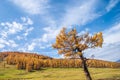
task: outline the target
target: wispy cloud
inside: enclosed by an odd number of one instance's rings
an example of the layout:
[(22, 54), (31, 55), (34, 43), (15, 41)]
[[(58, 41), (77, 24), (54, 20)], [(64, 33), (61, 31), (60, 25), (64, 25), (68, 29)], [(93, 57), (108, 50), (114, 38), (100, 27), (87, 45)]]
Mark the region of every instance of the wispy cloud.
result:
[(73, 6), (67, 9), (62, 22), (62, 25), (68, 26), (75, 25), (81, 25), (79, 26), (86, 24), (91, 21), (95, 19), (100, 16), (100, 15), (96, 13), (95, 8), (96, 7), (97, 7), (96, 3), (97, 5), (97, 1), (95, 0), (91, 0), (86, 2), (85, 0), (82, 4)]
[[(92, 1), (88, 1), (87, 3), (84, 1), (80, 4), (76, 6), (75, 4), (74, 6), (65, 8), (66, 12), (67, 13), (64, 13), (62, 17), (58, 21), (60, 21), (58, 24), (57, 20), (55, 20), (51, 17), (53, 16), (48, 15), (50, 16), (47, 15), (47, 19), (45, 16), (46, 23), (48, 26), (43, 28), (44, 33), (43, 34), (40, 38), (33, 39), (31, 42), (32, 43), (27, 44), (27, 48), (28, 46), (27, 50), (34, 50), (34, 48), (39, 46), (39, 48), (43, 49), (51, 46), (51, 44), (55, 39), (57, 34), (58, 34), (62, 27), (66, 27), (69, 28), (69, 26), (76, 25), (82, 25), (86, 24), (100, 16), (100, 15), (96, 13), (95, 9), (93, 9), (91, 10), (92, 7), (96, 7), (97, 6), (96, 3), (98, 1), (94, 0), (90, 0)], [(77, 1), (76, 4), (78, 4)], [(41, 44), (38, 44), (39, 43)]]
[(47, 11), (45, 10), (49, 7), (48, 4), (49, 1), (47, 0), (9, 0), (12, 2), (26, 12), (30, 14), (42, 14)]
[(30, 43), (32, 44), (28, 46), (28, 51), (30, 51), (34, 50), (36, 43)]
[(31, 27), (27, 29), (26, 30), (24, 34), (25, 37), (35, 28)]
[(0, 27), (1, 33), (0, 35), (4, 38), (10, 35), (12, 35), (17, 34), (17, 33), (27, 29), (27, 27), (25, 26), (32, 25), (33, 24), (32, 20), (29, 18), (25, 18), (25, 16), (23, 20), (23, 16), (21, 19), (22, 19), (22, 23), (14, 21), (10, 22), (2, 22), (0, 23), (1, 29)]
[[(40, 50), (47, 53), (57, 53), (53, 51), (52, 50), (48, 51), (50, 48), (52, 43), (55, 39), (56, 35), (58, 34), (62, 27), (72, 28), (74, 24), (80, 27), (82, 26), (86, 26), (86, 31), (88, 30), (86, 25), (92, 22), (92, 20), (94, 24), (94, 21), (100, 17), (102, 18), (107, 16), (108, 17), (110, 16), (106, 14), (111, 11), (120, 1), (120, 0), (99, 1), (97, 0), (82, 0), (78, 1), (78, 0), (73, 1), (69, 0), (64, 2), (60, 1), (60, 4), (58, 1), (46, 0), (7, 0), (10, 1), (16, 7), (18, 7), (14, 9), (17, 9), (27, 13), (23, 15), (33, 16), (32, 17), (36, 21), (34, 25), (33, 21), (28, 17), (21, 17), (20, 22), (15, 20), (16, 21), (11, 21), (1, 22), (0, 25), (0, 33), (1, 31), (0, 38), (0, 48), (3, 50), (9, 50), (14, 49), (20, 51), (29, 51), (33, 52), (39, 50)], [(90, 55), (95, 54), (95, 57), (101, 59), (112, 59), (111, 55), (113, 52), (115, 55), (114, 58), (117, 54), (114, 53), (118, 52), (120, 44), (119, 45), (120, 39), (119, 37), (120, 33), (120, 23), (116, 23), (110, 28), (103, 31), (104, 39), (104, 41), (103, 48), (91, 49), (90, 51), (88, 50), (89, 55), (88, 55), (90, 58)], [(109, 58), (104, 57), (107, 55), (110, 54)], [(39, 34), (39, 33), (36, 32), (40, 32), (40, 34), (39, 36), (33, 34)], [(8, 47), (11, 46), (11, 49), (5, 48)], [(83, 31), (79, 34), (84, 33), (84, 29)], [(59, 5), (57, 6), (56, 7), (56, 2)], [(118, 59), (119, 57), (118, 55), (116, 58)], [(101, 4), (103, 5), (101, 8)], [(97, 30), (93, 30), (93, 32), (95, 31)], [(55, 56), (58, 54), (54, 54)], [(88, 27), (89, 29), (91, 28), (89, 27)], [(33, 33), (32, 34), (32, 35), (29, 34)], [(23, 42), (23, 43), (21, 42), (22, 40)], [(46, 51), (45, 51), (46, 49), (48, 50)], [(92, 52), (94, 53), (89, 53)], [(39, 26), (39, 30), (38, 28)]]
[(50, 27), (46, 27), (42, 29), (45, 31), (45, 35), (44, 33), (41, 39), (43, 42), (47, 42), (52, 40), (55, 39), (56, 35), (59, 33), (60, 29), (61, 28)]
[[(74, 25), (82, 25), (86, 24), (91, 21), (95, 19), (100, 16), (100, 15), (96, 13), (95, 9), (92, 7), (96, 7), (96, 5), (97, 1), (95, 0), (88, 1), (86, 4), (86, 1), (82, 1), (82, 3), (78, 2), (80, 3), (79, 6), (77, 2), (76, 3), (77, 5), (74, 5), (66, 8), (65, 6), (65, 12), (67, 13), (63, 13), (63, 16), (58, 19), (60, 20), (55, 20), (49, 11), (46, 12), (47, 8), (51, 5), (47, 3), (49, 3), (49, 0), (35, 0), (37, 1), (31, 0), (25, 0), (27, 1), (21, 0), (12, 0), (14, 1), (10, 0), (13, 2), (18, 6), (22, 8), (24, 10), (31, 14), (41, 14), (42, 11), (43, 13), (42, 20), (45, 21), (45, 25), (46, 25), (48, 26), (43, 28), (44, 32), (42, 36), (40, 36), (42, 37), (36, 40), (40, 41), (42, 44), (42, 42), (45, 43), (50, 42), (54, 40), (56, 35), (58, 34), (60, 30), (63, 26), (67, 26), (68, 27)], [(24, 21), (24, 18), (23, 19)]]
[(103, 36), (104, 40), (103, 47), (101, 48), (90, 49), (85, 51), (86, 52), (86, 56), (90, 57), (93, 53), (95, 56), (95, 58), (100, 59), (112, 61), (116, 61), (120, 59), (120, 54), (119, 50), (120, 44), (120, 36), (119, 38), (120, 34), (120, 23), (116, 23), (118, 24), (113, 24), (115, 25), (111, 26), (111, 28), (104, 31), (103, 32)]
[(120, 0), (110, 0), (107, 6), (106, 7), (107, 12), (108, 12), (113, 8), (115, 7), (118, 2), (120, 2)]
[(116, 23), (118, 24), (113, 25), (113, 27), (111, 27), (111, 28), (104, 31), (104, 43), (113, 43), (120, 42), (120, 23)]
[(0, 48), (3, 48), (7, 46), (13, 48), (17, 47), (19, 45), (13, 40), (8, 40), (0, 38)]
[[(96, 6), (96, 1), (95, 0), (89, 1), (86, 3), (85, 1), (81, 4), (76, 6), (76, 5), (73, 6), (65, 9), (66, 11), (60, 19), (61, 19), (58, 25), (57, 21), (54, 20), (50, 18), (48, 21), (50, 20), (50, 25), (47, 25), (49, 26), (42, 29), (45, 31), (45, 32), (42, 37), (41, 39), (45, 42), (52, 40), (54, 40), (56, 35), (57, 35), (62, 27), (66, 27), (69, 28), (69, 26), (76, 25), (82, 25), (86, 24), (91, 21), (95, 19), (100, 16), (100, 15), (96, 13), (94, 9), (91, 10), (91, 8)], [(78, 4), (77, 2), (76, 4)]]
[[(21, 40), (21, 39), (25, 40), (25, 39), (34, 28), (30, 26), (34, 23), (33, 22), (30, 18), (26, 17), (22, 17), (20, 20), (16, 21), (8, 22), (10, 21), (2, 22), (0, 24), (0, 33), (1, 31), (0, 38), (0, 48), (5, 50), (5, 48), (10, 47), (9, 49), (16, 49), (16, 47), (22, 47), (18, 45), (22, 44), (22, 42), (18, 44), (16, 40)], [(8, 50), (7, 48), (6, 50)]]
[(120, 42), (112, 44), (103, 44), (103, 47), (101, 48), (90, 49), (85, 51), (85, 56), (89, 57), (90, 59), (93, 54), (95, 57), (95, 59), (100, 59), (110, 61), (116, 61), (120, 59), (119, 46), (120, 48)]
[(7, 22), (3, 23), (5, 22), (1, 23), (1, 26), (5, 26), (5, 28), (8, 33), (5, 34), (15, 34), (20, 31), (23, 30), (23, 26), (19, 23), (13, 21), (12, 23)]

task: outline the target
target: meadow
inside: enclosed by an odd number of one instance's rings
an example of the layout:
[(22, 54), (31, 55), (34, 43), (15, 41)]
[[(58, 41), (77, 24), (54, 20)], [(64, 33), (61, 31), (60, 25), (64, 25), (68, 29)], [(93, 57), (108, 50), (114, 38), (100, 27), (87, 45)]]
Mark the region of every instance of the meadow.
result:
[[(3, 67), (4, 65), (1, 61), (0, 66), (0, 80), (84, 80), (86, 79), (82, 68), (42, 68), (39, 70), (33, 70), (32, 72), (28, 72), (25, 70), (17, 70), (15, 67), (15, 65), (7, 65), (6, 63), (5, 68)], [(120, 68), (89, 68), (89, 70), (93, 79), (94, 80), (120, 80)]]

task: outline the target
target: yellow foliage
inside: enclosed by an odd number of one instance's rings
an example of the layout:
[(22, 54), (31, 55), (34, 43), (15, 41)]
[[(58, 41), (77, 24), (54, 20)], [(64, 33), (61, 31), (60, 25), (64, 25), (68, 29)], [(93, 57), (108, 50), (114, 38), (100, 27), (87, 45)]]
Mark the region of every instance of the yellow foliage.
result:
[(68, 53), (65, 54), (66, 57), (68, 57), (72, 55), (69, 51)]
[[(79, 55), (79, 53), (76, 52), (80, 52), (81, 52), (80, 54), (82, 54), (83, 49), (84, 50), (88, 48), (98, 47), (102, 47), (103, 41), (103, 39), (102, 32), (96, 33), (98, 34), (95, 34), (92, 36), (89, 35), (89, 33), (81, 34), (83, 35), (78, 35), (77, 31), (75, 30), (77, 29), (72, 29), (71, 31), (67, 32), (66, 33), (66, 28), (63, 28), (57, 36), (56, 38), (56, 42), (52, 45), (54, 49), (55, 48), (58, 49), (58, 53), (60, 54), (64, 54), (64, 56), (72, 56), (76, 55), (76, 53)], [(71, 51), (72, 53), (72, 50), (75, 54), (67, 53)], [(67, 50), (68, 52), (66, 52)]]
[(77, 54), (81, 56), (82, 54), (82, 52), (78, 52)]

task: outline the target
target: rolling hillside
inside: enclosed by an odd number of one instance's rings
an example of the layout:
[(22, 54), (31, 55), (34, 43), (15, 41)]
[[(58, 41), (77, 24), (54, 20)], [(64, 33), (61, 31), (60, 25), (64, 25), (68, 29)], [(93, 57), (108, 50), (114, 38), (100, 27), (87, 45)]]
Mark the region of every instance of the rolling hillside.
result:
[[(80, 68), (82, 67), (80, 59), (57, 59), (42, 55), (37, 54), (35, 53), (17, 52), (1, 52), (0, 55), (0, 80), (2, 79), (4, 80), (8, 79), (12, 80), (13, 79), (18, 80), (16, 79), (23, 80), (58, 80), (56, 79), (63, 80), (76, 80), (80, 79), (81, 80), (85, 80), (85, 75), (84, 77), (83, 70)], [(96, 80), (119, 80), (120, 78), (119, 74), (120, 72), (120, 63), (104, 61), (102, 60), (90, 59), (86, 59), (87, 63), (87, 67), (88, 66), (91, 73), (93, 79)]]
[[(1, 62), (2, 60), (6, 61), (6, 64), (12, 65), (16, 65), (16, 68), (19, 69), (26, 69), (27, 71), (38, 70), (43, 67), (47, 67), (58, 68), (78, 68), (82, 67), (82, 61), (79, 59), (57, 59), (42, 55), (37, 54), (35, 53), (19, 52), (1, 52), (0, 54), (0, 58)], [(105, 61), (101, 60), (91, 59), (86, 59), (86, 62), (88, 67), (99, 68), (120, 68), (120, 63), (114, 62)]]
[(10, 51), (12, 52), (0, 52), (0, 57), (3, 58), (8, 57), (6, 56), (15, 55), (13, 56), (17, 55), (24, 56), (29, 56), (27, 55), (41, 59), (51, 59), (53, 58), (43, 55), (42, 55), (35, 53), (23, 52), (14, 52)]

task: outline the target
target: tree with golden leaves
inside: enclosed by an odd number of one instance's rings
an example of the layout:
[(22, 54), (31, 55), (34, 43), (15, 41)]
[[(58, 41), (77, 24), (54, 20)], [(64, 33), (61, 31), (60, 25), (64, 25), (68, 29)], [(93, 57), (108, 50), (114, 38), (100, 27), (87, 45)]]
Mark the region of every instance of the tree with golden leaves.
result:
[(72, 29), (72, 30), (68, 32), (67, 33), (66, 28), (63, 28), (60, 32), (56, 37), (56, 41), (52, 46), (57, 49), (59, 54), (62, 54), (66, 57), (75, 57), (73, 58), (77, 57), (77, 58), (79, 57), (82, 61), (82, 66), (84, 70), (87, 80), (92, 80), (92, 79), (88, 70), (86, 63), (86, 59), (83, 55), (83, 52), (85, 49), (98, 47), (102, 47), (103, 39), (102, 32), (100, 32), (96, 34), (95, 34), (92, 36), (89, 35), (89, 33), (86, 33), (81, 35), (77, 33), (76, 29)]

